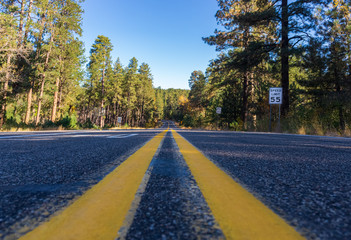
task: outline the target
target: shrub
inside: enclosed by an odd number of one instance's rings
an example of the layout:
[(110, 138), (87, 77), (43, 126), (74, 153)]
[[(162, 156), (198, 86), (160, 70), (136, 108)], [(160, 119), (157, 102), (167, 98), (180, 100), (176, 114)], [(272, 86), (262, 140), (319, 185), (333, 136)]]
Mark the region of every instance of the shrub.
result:
[(77, 119), (76, 114), (66, 114), (65, 117), (60, 120), (56, 123), (57, 126), (61, 126), (66, 129), (77, 129), (79, 128)]

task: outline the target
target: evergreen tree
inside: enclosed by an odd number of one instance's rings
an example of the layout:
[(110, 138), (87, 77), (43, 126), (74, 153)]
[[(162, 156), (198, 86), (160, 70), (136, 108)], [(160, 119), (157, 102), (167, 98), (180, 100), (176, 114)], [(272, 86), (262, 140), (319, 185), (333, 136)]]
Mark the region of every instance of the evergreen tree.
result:
[(156, 93), (155, 113), (155, 117), (157, 117), (159, 119), (163, 119), (164, 117), (164, 95), (162, 90), (160, 87), (155, 89)]
[(117, 118), (121, 115), (122, 93), (122, 89), (121, 87), (124, 76), (124, 70), (119, 58), (118, 58), (114, 65), (112, 72), (112, 76), (108, 77), (108, 81), (106, 87), (106, 92), (108, 101), (111, 106), (110, 109), (111, 114), (109, 123), (112, 125), (117, 126), (118, 122), (117, 123)]
[[(269, 7), (263, 4), (262, 1), (253, 0), (249, 1), (229, 0), (218, 0), (219, 9), (216, 14), (217, 23), (224, 27), (224, 30), (215, 30), (215, 35), (205, 38), (204, 41), (211, 45), (215, 45), (218, 51), (230, 49), (226, 53), (222, 54), (217, 61), (218, 65), (220, 61), (223, 68), (229, 69), (226, 71), (235, 70), (237, 74), (233, 81), (240, 78), (242, 82), (242, 98), (241, 119), (245, 126), (248, 114), (249, 98), (251, 94), (254, 79), (252, 77), (252, 69), (268, 57), (267, 50), (274, 46), (270, 34), (275, 28), (274, 24), (270, 24), (270, 22), (261, 19), (262, 15), (257, 13)], [(272, 15), (271, 11), (267, 11), (266, 15)], [(260, 36), (266, 36), (264, 39)]]
[(139, 121), (139, 126), (145, 126), (146, 120), (147, 119), (151, 119), (153, 116), (154, 103), (154, 99), (155, 95), (152, 83), (152, 77), (150, 68), (148, 64), (144, 63), (142, 63), (138, 70), (140, 79), (140, 83), (136, 89), (137, 94), (138, 110), (140, 116), (138, 117)]
[[(327, 122), (332, 123), (334, 119), (338, 119), (338, 124), (335, 128), (340, 129), (340, 133), (344, 133), (346, 126), (346, 120), (348, 115), (350, 115), (350, 98), (349, 93), (351, 89), (350, 68), (351, 64), (350, 59), (351, 36), (350, 17), (351, 4), (344, 1), (335, 1), (326, 7), (320, 9), (318, 20), (320, 20), (318, 32), (321, 36), (321, 40), (315, 40), (309, 45), (305, 60), (305, 66), (309, 70), (308, 78), (299, 82), (307, 88), (307, 93), (312, 96), (313, 101), (317, 106), (316, 111), (320, 113), (320, 117), (322, 120), (327, 118)], [(330, 124), (326, 128), (331, 128)], [(328, 114), (324, 113), (328, 110)]]
[(108, 68), (111, 68), (111, 57), (112, 45), (109, 38), (101, 35), (99, 35), (95, 41), (91, 49), (90, 54), (90, 61), (88, 65), (88, 69), (90, 77), (91, 87), (90, 91), (89, 102), (92, 101), (100, 102), (99, 111), (100, 119), (99, 124), (101, 128), (104, 126), (104, 117), (105, 113), (104, 104), (106, 96), (105, 95), (105, 87), (106, 75)]
[(58, 68), (59, 73), (56, 77), (54, 88), (54, 92), (51, 115), (51, 121), (55, 123), (58, 104), (62, 102), (62, 91), (64, 85), (69, 85), (73, 87), (76, 83), (70, 84), (80, 78), (80, 67), (83, 62), (82, 60), (83, 50), (83, 44), (75, 36), (81, 36), (82, 32), (81, 27), (82, 21), (81, 16), (83, 12), (82, 8), (77, 2), (69, 0), (56, 1), (60, 5), (61, 11), (57, 23), (58, 37), (54, 44), (60, 49), (57, 54), (59, 59)]
[(138, 77), (137, 73), (138, 69), (138, 63), (137, 59), (134, 57), (130, 60), (129, 64), (125, 70), (125, 76), (122, 83), (123, 95), (123, 103), (125, 111), (125, 116), (126, 122), (129, 126), (133, 126), (134, 124), (134, 119), (132, 115), (135, 108), (135, 104), (137, 99), (136, 92), (136, 84), (137, 86), (139, 80)]
[[(287, 114), (289, 110), (289, 58), (293, 52), (294, 46), (304, 41), (308, 40), (308, 34), (314, 23), (313, 12), (320, 1), (310, 0), (299, 0), (288, 2), (288, 0), (273, 1), (265, 0), (246, 1), (226, 0), (218, 0), (220, 9), (216, 15), (218, 22), (224, 26), (225, 31), (216, 30), (215, 35), (204, 39), (208, 43), (214, 45), (218, 45), (220, 49), (231, 47), (243, 49), (239, 52), (235, 51), (228, 56), (231, 60), (229, 65), (234, 66), (238, 66), (244, 74), (243, 85), (243, 115), (246, 111), (247, 99), (247, 81), (245, 75), (251, 67), (256, 66), (269, 56), (274, 56), (277, 52), (280, 58), (281, 80), (281, 85), (283, 89), (283, 102), (282, 109), (283, 115)], [(242, 116), (242, 120), (245, 120), (245, 116)]]
[(201, 71), (193, 71), (190, 77), (189, 82), (189, 86), (191, 89), (189, 95), (189, 101), (192, 107), (197, 110), (202, 111), (203, 106), (205, 106), (206, 98), (205, 88), (206, 86), (206, 79), (204, 73)]
[(4, 12), (0, 12), (0, 80), (2, 84), (0, 90), (1, 103), (0, 116), (0, 129), (5, 122), (6, 114), (6, 110), (9, 87), (10, 82), (13, 77), (13, 59), (15, 55), (17, 50), (16, 33), (16, 21), (11, 12), (12, 10), (11, 5), (5, 5), (2, 2), (2, 8)]

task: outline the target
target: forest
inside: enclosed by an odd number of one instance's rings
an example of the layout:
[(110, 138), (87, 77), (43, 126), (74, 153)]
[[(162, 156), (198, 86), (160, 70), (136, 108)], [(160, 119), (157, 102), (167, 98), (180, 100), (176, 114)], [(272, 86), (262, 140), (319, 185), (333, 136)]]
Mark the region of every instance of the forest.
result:
[(132, 58), (127, 66), (123, 67), (119, 59), (112, 60), (111, 53), (113, 47), (110, 39), (106, 36), (99, 35), (91, 47), (89, 59), (84, 58), (84, 44), (80, 39), (82, 35), (82, 18), (83, 10), (81, 6), (82, 1), (72, 0), (7, 0), (0, 3), (0, 76), (1, 82), (0, 91), (0, 127), (6, 130), (17, 128), (42, 129), (60, 127), (66, 129), (89, 128), (104, 128), (121, 126), (134, 127), (155, 127), (161, 119), (166, 117), (172, 119), (180, 119), (179, 101), (186, 98), (190, 90), (170, 89), (164, 90), (153, 87), (151, 69), (147, 63), (139, 63), (136, 58)]
[[(218, 25), (213, 35), (203, 37), (204, 42), (215, 47), (219, 52), (217, 59), (212, 60), (205, 73), (196, 70), (190, 75), (189, 111), (185, 113), (183, 125), (195, 127), (217, 127), (236, 130), (268, 131), (270, 108), (268, 99), (269, 87), (282, 87), (283, 97), (281, 107), (281, 125), (278, 124), (279, 111), (278, 106), (272, 105), (273, 131), (305, 134), (332, 135), (350, 135), (351, 109), (351, 0), (297, 0), (293, 1), (283, 0), (217, 0), (219, 9), (215, 15)], [(221, 114), (216, 113), (217, 106), (222, 108)]]
[[(112, 59), (111, 52), (113, 47), (108, 36), (99, 35), (90, 49), (89, 57), (84, 56), (84, 44), (81, 40), (82, 34), (82, 0), (2, 0), (0, 4), (0, 128), (4, 130), (17, 129), (34, 129), (59, 128), (63, 129), (129, 127), (156, 127), (162, 119), (173, 119), (183, 127), (253, 131), (268, 131), (270, 108), (268, 101), (269, 87), (282, 87), (281, 124), (277, 124), (278, 106), (271, 105), (274, 131), (307, 134), (328, 134), (351, 135), (351, 0), (217, 0), (218, 10), (215, 16), (218, 26), (212, 35), (203, 37), (203, 44), (215, 46), (218, 53), (217, 58), (212, 60), (205, 72), (195, 70), (189, 74), (189, 90), (154, 88), (151, 67), (146, 63), (140, 63), (133, 57), (125, 67), (119, 59)], [(220, 115), (216, 111), (218, 107), (222, 108)]]

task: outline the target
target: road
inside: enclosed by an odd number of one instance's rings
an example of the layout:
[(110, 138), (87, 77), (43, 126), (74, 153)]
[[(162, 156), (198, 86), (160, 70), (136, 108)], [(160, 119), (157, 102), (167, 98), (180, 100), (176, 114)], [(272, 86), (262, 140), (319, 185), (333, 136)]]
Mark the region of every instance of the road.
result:
[(180, 130), (171, 122), (165, 122), (163, 128), (148, 130), (72, 131), (13, 133), (0, 133), (0, 239), (98, 239), (116, 239), (223, 239), (301, 239), (351, 239), (351, 139), (341, 138), (276, 134)]

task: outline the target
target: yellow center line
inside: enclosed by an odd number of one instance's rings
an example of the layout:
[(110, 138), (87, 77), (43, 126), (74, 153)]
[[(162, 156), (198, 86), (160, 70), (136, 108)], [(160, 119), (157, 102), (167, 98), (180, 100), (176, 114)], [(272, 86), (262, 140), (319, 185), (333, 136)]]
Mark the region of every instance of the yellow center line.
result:
[(183, 156), (208, 204), (216, 220), (220, 226), (224, 234), (227, 239), (284, 239), (303, 239), (303, 237), (298, 233), (281, 218), (236, 182), (229, 176), (208, 159), (198, 150), (191, 144), (176, 132), (172, 130), (173, 135)]
[(122, 225), (145, 173), (161, 141), (168, 130), (167, 129), (153, 138), (101, 181), (90, 189), (71, 205), (61, 212), (59, 215), (55, 216), (26, 235), (20, 238), (22, 240), (51, 240), (55, 239), (60, 240), (80, 239), (89, 240), (96, 240), (101, 239), (105, 240), (118, 238), (118, 231)]

